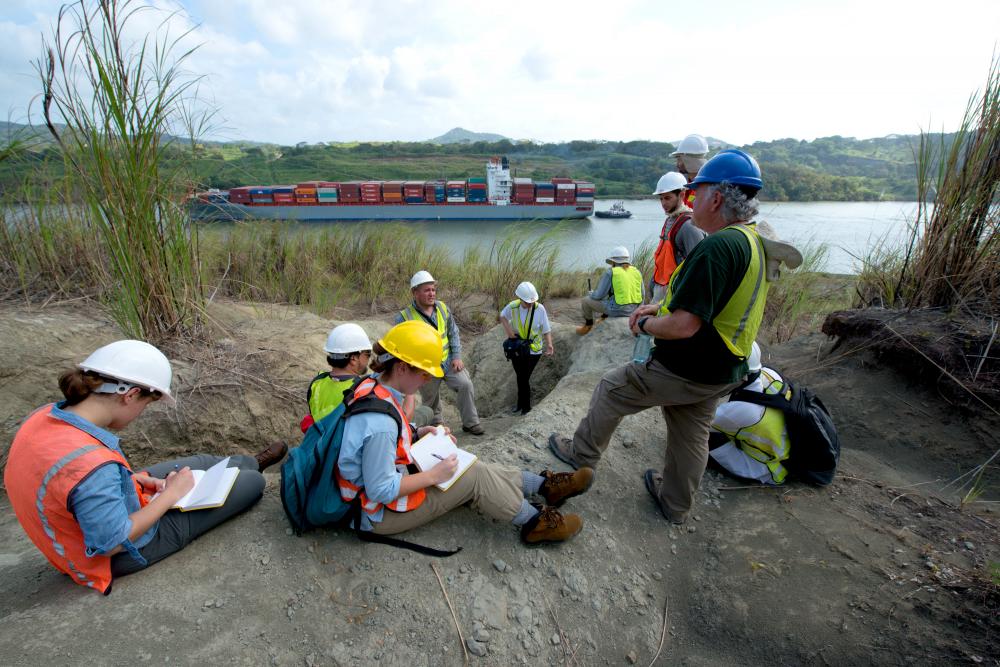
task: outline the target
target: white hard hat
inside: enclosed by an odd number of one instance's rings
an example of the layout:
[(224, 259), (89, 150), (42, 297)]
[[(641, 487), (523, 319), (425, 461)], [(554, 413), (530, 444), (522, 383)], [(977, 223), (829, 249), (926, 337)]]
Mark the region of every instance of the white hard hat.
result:
[(348, 355), (352, 353), (372, 350), (372, 346), (367, 334), (360, 326), (354, 323), (346, 323), (336, 327), (329, 332), (324, 349), (327, 354), (340, 355)]
[(107, 382), (96, 391), (100, 393), (126, 393), (133, 385), (160, 392), (168, 404), (173, 405), (175, 401), (170, 392), (172, 373), (170, 362), (160, 350), (148, 343), (136, 340), (120, 340), (97, 349), (81, 363), (77, 365), (79, 369), (96, 373), (103, 377), (120, 381), (117, 385)]
[(751, 354), (748, 358), (748, 362), (749, 372), (754, 373), (760, 372), (762, 367), (761, 354), (760, 348), (756, 342), (753, 342)]
[(660, 177), (653, 195), (658, 195), (682, 189), (687, 184), (687, 180), (680, 172), (668, 172)]
[(539, 297), (537, 290), (531, 282), (525, 281), (518, 285), (515, 291), (515, 295), (522, 300), (528, 303), (533, 303), (537, 301)]
[(672, 157), (682, 154), (693, 155), (707, 155), (709, 148), (706, 140), (703, 136), (696, 134), (691, 134), (680, 141), (675, 151), (669, 155)]
[(423, 284), (432, 282), (436, 282), (432, 275), (427, 270), (420, 270), (413, 275), (410, 282), (411, 289)]
[(617, 264), (630, 262), (630, 251), (624, 246), (617, 246), (612, 248), (605, 261), (610, 264), (617, 263)]

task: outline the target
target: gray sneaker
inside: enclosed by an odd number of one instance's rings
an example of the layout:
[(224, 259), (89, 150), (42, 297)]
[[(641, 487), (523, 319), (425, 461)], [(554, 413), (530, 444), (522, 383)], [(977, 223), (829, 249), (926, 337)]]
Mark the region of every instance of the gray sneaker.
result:
[(644, 474), (644, 478), (645, 486), (661, 513), (671, 524), (680, 525), (685, 522), (685, 518), (679, 519), (675, 518), (662, 504), (659, 494), (659, 490), (662, 483), (662, 474), (653, 469), (647, 469)]

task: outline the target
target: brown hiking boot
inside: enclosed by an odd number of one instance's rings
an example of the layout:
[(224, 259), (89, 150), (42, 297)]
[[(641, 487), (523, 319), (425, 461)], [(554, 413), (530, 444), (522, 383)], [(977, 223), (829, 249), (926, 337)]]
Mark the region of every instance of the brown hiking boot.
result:
[(589, 324), (585, 324), (580, 326), (576, 328), (576, 333), (581, 336), (588, 334), (593, 328), (593, 323)]
[(284, 442), (276, 441), (268, 447), (255, 455), (259, 471), (262, 472), (267, 468), (282, 460), (288, 452), (288, 446)]
[(539, 514), (522, 527), (521, 538), (526, 544), (534, 544), (560, 542), (568, 540), (581, 531), (583, 523), (581, 518), (575, 514), (561, 514), (556, 508), (547, 506), (540, 509)]
[(553, 454), (557, 458), (575, 469), (580, 469), (581, 463), (576, 459), (572, 439), (555, 433), (551, 433), (548, 440), (550, 450)]
[(565, 472), (557, 473), (546, 470), (539, 474), (545, 479), (540, 488), (538, 494), (546, 500), (547, 505), (559, 507), (568, 499), (585, 493), (593, 485), (594, 473), (592, 468), (582, 467), (575, 472), (569, 473)]

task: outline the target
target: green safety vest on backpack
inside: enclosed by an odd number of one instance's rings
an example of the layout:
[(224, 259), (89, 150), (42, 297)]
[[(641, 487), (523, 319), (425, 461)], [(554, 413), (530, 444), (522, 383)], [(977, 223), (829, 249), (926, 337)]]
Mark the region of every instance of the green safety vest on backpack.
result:
[[(727, 436), (736, 443), (746, 455), (767, 466), (774, 484), (782, 484), (786, 479), (788, 472), (782, 462), (789, 458), (790, 448), (784, 413), (778, 409), (764, 407), (761, 418), (758, 422), (744, 426), (733, 432), (728, 431), (713, 423), (712, 427)], [(766, 395), (785, 394), (785, 384), (771, 376), (765, 369), (760, 372)], [(761, 393), (748, 390), (739, 392), (740, 397)]]
[(615, 302), (620, 305), (639, 304), (643, 302), (643, 289), (641, 272), (635, 266), (630, 266), (626, 269), (615, 265), (612, 269), (612, 286)]
[[(742, 279), (737, 288), (724, 307), (713, 317), (711, 324), (731, 352), (742, 360), (749, 358), (753, 343), (756, 338), (762, 319), (769, 285), (765, 279), (765, 258), (763, 245), (755, 230), (753, 225), (736, 224), (726, 228), (716, 233), (723, 234), (732, 229), (744, 234), (749, 242), (751, 250), (751, 259)], [(670, 313), (668, 305), (671, 301), (674, 282), (682, 272), (686, 259), (678, 267), (674, 272), (658, 312), (659, 317)]]
[(307, 397), (310, 413), (314, 422), (318, 422), (343, 403), (345, 392), (353, 386), (358, 378), (351, 376), (339, 381), (331, 376), (329, 372), (325, 372), (316, 376), (310, 384)]
[[(520, 300), (516, 300), (507, 305), (511, 309), (512, 319), (516, 324), (516, 328), (519, 338), (523, 340), (530, 341), (530, 348), (533, 353), (537, 353), (541, 351), (542, 347), (542, 341), (541, 336), (533, 332), (533, 318), (529, 317), (528, 321), (522, 321), (520, 310)], [(534, 310), (537, 307), (533, 304), (529, 312), (533, 314)], [(527, 330), (530, 324), (532, 331)]]
[[(435, 302), (436, 324), (436, 328), (442, 340), (443, 351), (441, 362), (443, 364), (447, 362), (450, 353), (448, 333), (448, 326), (449, 312), (445, 303), (441, 301)], [(418, 311), (412, 303), (407, 307), (399, 312), (404, 321), (409, 320), (417, 320), (427, 322), (423, 315)]]

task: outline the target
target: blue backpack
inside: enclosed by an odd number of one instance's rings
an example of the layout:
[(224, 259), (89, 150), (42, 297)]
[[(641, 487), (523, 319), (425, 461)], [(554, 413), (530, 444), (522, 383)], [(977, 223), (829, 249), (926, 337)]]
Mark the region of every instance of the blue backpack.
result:
[(403, 427), (395, 407), (373, 395), (364, 396), (348, 404), (348, 400), (358, 383), (351, 387), (345, 391), (345, 400), (332, 412), (308, 428), (298, 447), (291, 450), (281, 469), (280, 496), (288, 520), (297, 535), (316, 528), (330, 525), (353, 528), (360, 539), (409, 549), (432, 556), (449, 556), (461, 549), (453, 551), (439, 550), (360, 530), (360, 501), (346, 502), (341, 497), (335, 471), (341, 448), (347, 416), (367, 412), (375, 412), (393, 417), (400, 432)]

